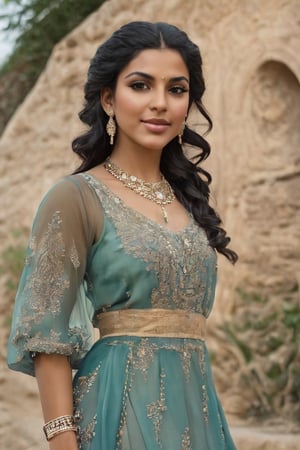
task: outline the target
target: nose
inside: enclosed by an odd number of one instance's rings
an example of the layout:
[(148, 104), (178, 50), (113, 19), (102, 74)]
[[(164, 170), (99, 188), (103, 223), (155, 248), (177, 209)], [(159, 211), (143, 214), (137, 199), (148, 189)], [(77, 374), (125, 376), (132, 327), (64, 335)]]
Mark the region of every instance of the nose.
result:
[(165, 88), (163, 86), (159, 86), (152, 90), (152, 96), (150, 104), (150, 109), (152, 110), (163, 111), (167, 110), (167, 100)]

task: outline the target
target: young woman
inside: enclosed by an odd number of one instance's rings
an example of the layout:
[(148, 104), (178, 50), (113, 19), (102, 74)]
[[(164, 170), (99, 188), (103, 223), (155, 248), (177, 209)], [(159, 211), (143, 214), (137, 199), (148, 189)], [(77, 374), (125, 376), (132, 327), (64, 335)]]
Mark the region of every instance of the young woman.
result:
[[(37, 212), (16, 302), (9, 345), (8, 362), (11, 368), (36, 376), (45, 420), (44, 430), (51, 450), (159, 450), (231, 450), (235, 448), (213, 384), (205, 341), (205, 323), (213, 304), (216, 279), (216, 250), (235, 263), (237, 255), (227, 247), (230, 240), (220, 225), (220, 219), (209, 204), (210, 175), (198, 165), (210, 152), (208, 141), (187, 126), (190, 109), (198, 110), (211, 127), (211, 121), (201, 102), (205, 87), (199, 50), (180, 29), (165, 23), (132, 22), (122, 27), (100, 46), (91, 62), (85, 89), (85, 106), (79, 117), (88, 127), (86, 133), (73, 141), (73, 149), (83, 161), (76, 173), (61, 180), (47, 193)], [(199, 149), (199, 155), (193, 163), (183, 154), (186, 144)], [(91, 324), (100, 330), (100, 338), (94, 344)], [(78, 369), (72, 385), (72, 368)]]

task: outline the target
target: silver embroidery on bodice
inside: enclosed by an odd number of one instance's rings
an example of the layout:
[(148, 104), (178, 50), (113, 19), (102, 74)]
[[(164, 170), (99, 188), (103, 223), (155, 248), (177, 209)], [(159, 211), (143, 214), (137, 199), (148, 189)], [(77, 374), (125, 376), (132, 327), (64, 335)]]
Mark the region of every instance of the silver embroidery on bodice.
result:
[(167, 308), (180, 309), (207, 314), (210, 308), (208, 303), (210, 296), (210, 280), (208, 280), (207, 268), (212, 264), (215, 271), (216, 263), (214, 250), (209, 246), (205, 232), (195, 222), (191, 216), (188, 226), (178, 232), (173, 232), (155, 222), (128, 206), (107, 187), (90, 176), (85, 174), (83, 175), (96, 192), (100, 200), (106, 216), (112, 223), (126, 253), (140, 259), (145, 262), (149, 271), (154, 271), (158, 280), (157, 287), (153, 288), (151, 296), (151, 305), (155, 308)]

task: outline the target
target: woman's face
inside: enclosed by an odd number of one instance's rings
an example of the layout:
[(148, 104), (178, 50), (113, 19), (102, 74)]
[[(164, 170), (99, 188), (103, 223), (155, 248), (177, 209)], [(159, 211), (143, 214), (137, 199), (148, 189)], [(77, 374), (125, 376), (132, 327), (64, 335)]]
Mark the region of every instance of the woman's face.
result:
[(182, 128), (188, 110), (189, 100), (189, 72), (179, 53), (175, 50), (165, 48), (161, 49), (149, 49), (141, 51), (119, 74), (114, 94), (108, 90), (102, 94), (102, 105), (106, 111), (113, 110), (118, 128), (115, 148), (135, 148), (140, 151), (142, 149), (162, 150), (165, 145), (178, 135)]

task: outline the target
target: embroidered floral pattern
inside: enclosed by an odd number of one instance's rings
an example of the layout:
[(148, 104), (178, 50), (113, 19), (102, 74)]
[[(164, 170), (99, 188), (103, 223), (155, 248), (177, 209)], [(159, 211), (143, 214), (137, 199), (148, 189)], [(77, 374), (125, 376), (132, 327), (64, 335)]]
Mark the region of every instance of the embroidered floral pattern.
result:
[(186, 379), (189, 380), (190, 376), (191, 355), (191, 351), (188, 349), (183, 349), (180, 353), (180, 354), (182, 369), (184, 373)]
[(153, 360), (155, 351), (153, 347), (149, 344), (149, 340), (147, 339), (141, 339), (140, 343), (135, 347), (134, 345), (133, 350), (132, 360), (133, 368), (140, 370), (143, 374), (146, 380), (147, 376), (147, 371), (150, 365)]
[(152, 290), (151, 303), (154, 308), (178, 308), (201, 313), (208, 315), (211, 304), (211, 298), (206, 298), (212, 295), (211, 289), (207, 285), (207, 268), (210, 264), (204, 262), (210, 260), (215, 261), (216, 254), (208, 244), (205, 232), (196, 225), (192, 218), (186, 228), (179, 232), (173, 232), (154, 222), (133, 209), (128, 207), (104, 185), (87, 174), (82, 174), (98, 196), (106, 214), (111, 220), (115, 227), (118, 236), (126, 253), (142, 260), (147, 264), (147, 270), (153, 271), (158, 279), (157, 286)]
[(69, 288), (69, 280), (65, 278), (64, 271), (65, 245), (61, 231), (61, 221), (60, 212), (56, 211), (48, 225), (48, 229), (41, 239), (37, 246), (35, 235), (31, 240), (30, 247), (31, 252), (25, 261), (28, 265), (33, 258), (36, 260), (35, 267), (26, 285), (24, 295), (29, 297), (28, 301), (35, 316), (35, 320), (41, 320), (48, 310), (54, 315), (59, 315), (61, 308), (61, 301), (65, 290)]
[(205, 351), (204, 346), (200, 346), (202, 347), (199, 347), (198, 358), (199, 365), (203, 379), (202, 390), (202, 406), (203, 416), (205, 421), (208, 422), (208, 398), (205, 381), (206, 383), (206, 366)]
[[(97, 422), (97, 416), (94, 416), (91, 422), (90, 422), (85, 426), (83, 427), (79, 426), (78, 428), (77, 437), (78, 445), (80, 450), (84, 448), (87, 443), (90, 442), (95, 435), (95, 429)], [(77, 416), (75, 414), (75, 422)]]
[[(36, 221), (28, 247), (18, 295), (16, 302), (20, 304), (20, 309), (18, 313), (18, 320), (12, 341), (17, 351), (16, 359), (21, 362), (23, 358), (38, 352), (55, 353), (70, 356), (70, 360), (75, 364), (87, 351), (88, 334), (85, 327), (78, 327), (68, 328), (67, 321), (68, 306), (71, 305), (74, 295), (70, 296), (70, 288), (75, 289), (71, 282), (72, 270), (77, 278), (77, 270), (80, 266), (80, 258), (74, 241), (64, 234), (62, 214), (58, 209), (48, 212), (48, 222), (43, 223), (42, 211), (37, 214)], [(34, 375), (34, 366), (31, 359), (27, 365), (27, 371)]]
[(130, 367), (132, 363), (133, 358), (132, 353), (132, 348), (129, 348), (128, 356), (127, 358), (125, 370), (125, 381), (123, 390), (122, 403), (122, 410), (121, 415), (118, 432), (117, 435), (117, 443), (116, 450), (122, 450), (122, 438), (124, 430), (126, 423), (126, 410), (127, 402), (130, 390), (131, 390), (132, 383), (132, 379), (133, 375), (131, 369), (130, 371)]
[(157, 441), (158, 445), (161, 445), (160, 438), (160, 430), (163, 417), (163, 413), (167, 410), (165, 395), (164, 380), (165, 374), (163, 370), (160, 375), (160, 388), (159, 399), (147, 405), (147, 416), (153, 423), (156, 441)]
[(208, 422), (208, 398), (207, 393), (206, 386), (204, 383), (202, 386), (202, 405), (203, 415), (205, 422)]
[(99, 376), (99, 374), (101, 367), (101, 362), (96, 367), (90, 374), (83, 376), (77, 378), (73, 391), (74, 413), (75, 422), (78, 427), (78, 434), (77, 432), (79, 449), (84, 448), (84, 445), (90, 441), (95, 435), (95, 429), (97, 422), (97, 415), (94, 415), (89, 419), (90, 409), (83, 411), (81, 406), (83, 399), (87, 405), (89, 403), (87, 398), (90, 393), (94, 396), (95, 394), (94, 385)]
[(181, 449), (182, 450), (192, 450), (191, 442), (190, 433), (189, 427), (186, 427), (182, 436)]
[(206, 360), (205, 362), (204, 342), (193, 343), (189, 340), (182, 342), (181, 341), (177, 342), (175, 340), (173, 344), (167, 343), (160, 343), (159, 345), (147, 338), (142, 338), (137, 341), (127, 340), (116, 339), (106, 342), (106, 345), (111, 346), (115, 346), (121, 344), (126, 345), (130, 348), (130, 352), (128, 356), (130, 364), (133, 368), (142, 372), (146, 381), (147, 377), (147, 373), (155, 357), (155, 353), (163, 350), (176, 351), (179, 355), (183, 372), (187, 381), (189, 381), (190, 364), (192, 353), (196, 353), (202, 375), (205, 376), (205, 368)]
[(95, 369), (95, 370), (88, 375), (79, 377), (77, 380), (76, 385), (73, 390), (74, 400), (75, 409), (77, 408), (76, 407), (81, 401), (84, 396), (89, 393), (98, 376), (99, 371), (101, 366), (101, 362)]
[(73, 239), (72, 244), (70, 251), (70, 259), (75, 269), (78, 269), (80, 266), (80, 262), (79, 257), (75, 244), (74, 240)]

